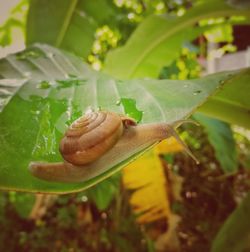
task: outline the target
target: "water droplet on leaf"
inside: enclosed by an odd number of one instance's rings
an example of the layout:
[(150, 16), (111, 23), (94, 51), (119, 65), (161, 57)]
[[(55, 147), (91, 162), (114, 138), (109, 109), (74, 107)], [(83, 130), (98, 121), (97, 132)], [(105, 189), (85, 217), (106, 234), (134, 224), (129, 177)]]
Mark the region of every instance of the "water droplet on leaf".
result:
[(121, 100), (117, 100), (116, 103), (117, 107), (118, 106), (121, 104)]
[(37, 88), (42, 89), (47, 89), (51, 87), (51, 83), (50, 85), (49, 81), (42, 81), (38, 84)]
[(49, 58), (53, 58), (54, 56), (54, 54), (50, 52), (49, 52), (45, 55)]
[(23, 75), (28, 78), (29, 77), (31, 77), (31, 73), (29, 72), (24, 72)]
[(19, 60), (26, 60), (30, 58), (34, 58), (32, 59), (38, 58), (46, 55), (45, 54), (45, 53), (38, 48), (30, 48), (28, 49), (27, 49), (21, 52), (16, 54), (16, 58)]
[(197, 90), (193, 92), (193, 95), (197, 95), (201, 93), (203, 91), (199, 90)]

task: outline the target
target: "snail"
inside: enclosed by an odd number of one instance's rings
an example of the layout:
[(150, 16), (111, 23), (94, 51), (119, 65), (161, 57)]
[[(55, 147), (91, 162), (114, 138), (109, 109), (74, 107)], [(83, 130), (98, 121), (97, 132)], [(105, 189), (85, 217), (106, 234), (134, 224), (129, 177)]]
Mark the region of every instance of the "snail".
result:
[(29, 168), (32, 174), (37, 177), (48, 181), (63, 182), (81, 182), (99, 175), (122, 161), (162, 140), (172, 136), (181, 144), (189, 155), (198, 163), (197, 159), (193, 155), (186, 145), (179, 137), (174, 128), (185, 122), (190, 122), (190, 120), (179, 120), (170, 125), (166, 123), (137, 124), (134, 119), (126, 116), (117, 114), (113, 112), (103, 111), (89, 112), (72, 123), (61, 140), (59, 149), (64, 161), (56, 163), (31, 162)]

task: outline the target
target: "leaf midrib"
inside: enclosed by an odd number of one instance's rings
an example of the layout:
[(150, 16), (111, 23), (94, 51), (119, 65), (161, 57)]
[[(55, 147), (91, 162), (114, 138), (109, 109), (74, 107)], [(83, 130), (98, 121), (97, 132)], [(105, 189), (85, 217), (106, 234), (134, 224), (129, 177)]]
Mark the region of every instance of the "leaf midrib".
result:
[(78, 2), (78, 0), (71, 0), (70, 3), (70, 7), (69, 5), (68, 11), (64, 19), (64, 21), (62, 25), (58, 36), (56, 40), (55, 46), (58, 47), (60, 47), (62, 43), (64, 37), (66, 33), (68, 28), (73, 14), (76, 6)]
[(211, 97), (210, 100), (218, 101), (225, 104), (231, 105), (233, 107), (239, 108), (237, 109), (244, 111), (242, 110), (246, 111), (248, 110), (247, 108), (237, 102), (233, 101), (231, 101), (227, 99), (220, 97), (218, 97), (214, 96), (216, 97)]

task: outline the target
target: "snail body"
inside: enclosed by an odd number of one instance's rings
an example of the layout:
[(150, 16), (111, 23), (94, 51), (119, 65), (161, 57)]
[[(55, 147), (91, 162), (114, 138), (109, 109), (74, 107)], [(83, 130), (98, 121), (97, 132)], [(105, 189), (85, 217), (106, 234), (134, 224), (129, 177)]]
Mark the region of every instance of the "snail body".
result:
[(89, 113), (73, 122), (67, 131), (60, 143), (60, 152), (65, 162), (52, 163), (36, 162), (32, 162), (29, 167), (30, 170), (33, 175), (44, 180), (62, 182), (81, 182), (97, 176), (124, 160), (162, 140), (167, 138), (173, 136), (181, 143), (186, 151), (196, 160), (185, 144), (179, 137), (173, 128), (187, 120), (181, 120), (171, 125), (164, 123), (158, 123), (137, 125), (135, 121), (131, 118), (111, 112), (101, 111)]

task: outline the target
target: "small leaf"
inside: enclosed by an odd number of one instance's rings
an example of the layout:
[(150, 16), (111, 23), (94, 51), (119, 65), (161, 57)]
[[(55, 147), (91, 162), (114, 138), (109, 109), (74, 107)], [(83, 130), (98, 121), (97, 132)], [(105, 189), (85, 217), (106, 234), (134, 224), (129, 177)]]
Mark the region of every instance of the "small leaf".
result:
[(35, 196), (34, 194), (26, 193), (22, 193), (10, 192), (9, 195), (11, 203), (13, 204), (15, 208), (19, 215), (23, 218), (28, 218), (31, 212), (33, 206), (35, 202)]
[(235, 172), (237, 169), (238, 164), (237, 163), (237, 155), (236, 150), (235, 141), (233, 137), (233, 133), (231, 129), (229, 124), (226, 123), (216, 119), (203, 115), (197, 112), (194, 116), (195, 119), (205, 127), (205, 131), (207, 132), (209, 141), (214, 148), (215, 150), (215, 155), (218, 161), (219, 161), (224, 172)]
[(104, 181), (103, 181), (96, 186), (91, 188), (86, 191), (87, 195), (95, 202), (95, 204), (100, 211), (102, 211), (106, 209), (110, 204), (116, 194), (118, 189), (119, 183), (120, 174), (115, 175), (117, 176), (113, 176), (108, 179)]

